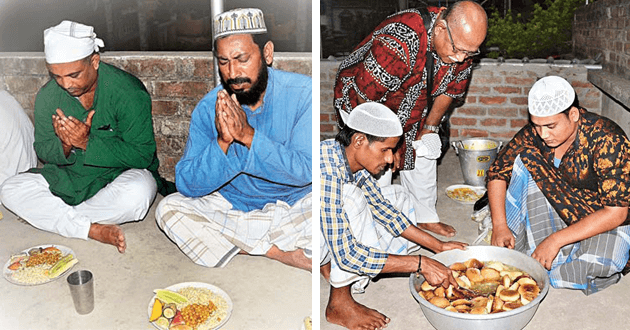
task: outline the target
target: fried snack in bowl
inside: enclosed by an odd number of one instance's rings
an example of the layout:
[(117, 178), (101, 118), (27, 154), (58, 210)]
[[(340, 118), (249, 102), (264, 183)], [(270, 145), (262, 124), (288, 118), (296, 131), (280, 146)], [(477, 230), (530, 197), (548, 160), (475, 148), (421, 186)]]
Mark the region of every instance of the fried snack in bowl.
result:
[[(549, 278), (546, 270), (534, 259), (524, 254), (514, 250), (492, 246), (470, 246), (465, 250), (452, 250), (436, 254), (432, 258), (447, 266), (457, 263), (463, 264), (473, 258), (485, 264), (480, 269), (491, 268), (500, 273), (499, 279), (493, 271), (487, 274), (494, 282), (487, 288), (495, 294), (489, 296), (484, 300), (471, 295), (468, 290), (489, 284), (486, 277), (481, 276), (484, 280), (478, 284), (466, 278), (465, 271), (459, 276), (455, 274), (457, 282), (464, 288), (449, 290), (454, 294), (446, 297), (451, 301), (450, 305), (444, 308), (439, 308), (422, 297), (430, 296), (429, 291), (421, 291), (422, 283), (426, 281), (422, 275), (411, 274), (409, 284), (411, 293), (415, 298), (428, 321), (438, 330), (457, 329), (476, 330), (504, 330), (523, 329), (534, 315), (549, 289)], [(501, 298), (501, 293), (509, 299), (513, 299), (512, 292), (502, 292), (510, 289), (515, 292), (516, 299), (512, 301), (506, 301)], [(529, 287), (532, 281), (537, 284), (538, 294), (534, 287)], [(520, 271), (512, 269), (503, 269), (507, 266), (512, 266)], [(463, 297), (457, 297), (461, 293)]]

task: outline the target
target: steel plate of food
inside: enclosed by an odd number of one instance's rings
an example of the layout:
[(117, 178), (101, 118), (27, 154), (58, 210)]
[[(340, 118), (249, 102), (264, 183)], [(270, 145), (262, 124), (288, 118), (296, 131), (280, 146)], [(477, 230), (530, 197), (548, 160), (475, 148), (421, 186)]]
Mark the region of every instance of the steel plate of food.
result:
[(46, 244), (29, 248), (12, 255), (3, 268), (3, 276), (10, 282), (14, 284), (29, 286), (34, 285), (44, 284), (55, 280), (74, 266), (79, 261), (75, 258), (73, 250), (61, 245)]
[(149, 321), (157, 328), (163, 330), (205, 330), (218, 329), (226, 323), (231, 314), (233, 307), (230, 297), (221, 289), (210, 284), (197, 282), (186, 282), (173, 285), (163, 289), (155, 289), (155, 295), (151, 300), (148, 307)]

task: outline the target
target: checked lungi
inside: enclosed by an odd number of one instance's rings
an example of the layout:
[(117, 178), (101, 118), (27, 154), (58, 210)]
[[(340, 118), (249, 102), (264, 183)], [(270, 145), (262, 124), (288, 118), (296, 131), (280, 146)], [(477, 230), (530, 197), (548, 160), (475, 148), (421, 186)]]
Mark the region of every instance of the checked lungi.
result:
[[(597, 292), (619, 281), (622, 276), (621, 272), (629, 258), (630, 244), (630, 226), (620, 226), (614, 229), (561, 248), (549, 271), (550, 283), (554, 288), (566, 288), (582, 290), (586, 295)], [(567, 227), (566, 223), (559, 216), (538, 187), (518, 155), (515, 160), (511, 179), (506, 198), (506, 209), (507, 223), (515, 238), (515, 249), (531, 256), (537, 247), (542, 241), (553, 233)]]
[(263, 209), (246, 212), (232, 209), (232, 205), (220, 193), (216, 192), (202, 197), (190, 198), (177, 193), (166, 196), (159, 204), (156, 211), (156, 223), (166, 234), (193, 262), (206, 267), (224, 267), (241, 249), (251, 255), (264, 255), (274, 245), (283, 251), (294, 251), (301, 248), (307, 258), (312, 258), (312, 201), (311, 192), (291, 206), (282, 201), (267, 204)]
[[(407, 255), (419, 249), (420, 246), (400, 236), (396, 238), (380, 224), (373, 219), (370, 207), (362, 189), (353, 184), (345, 183), (343, 187), (343, 209), (346, 213), (355, 239), (364, 245), (379, 249), (388, 253), (398, 255)], [(352, 293), (363, 293), (369, 282), (370, 276), (349, 272), (341, 269), (331, 254), (324, 237), (320, 230), (320, 265), (331, 262), (330, 285), (337, 288), (352, 285)], [(415, 224), (415, 217), (412, 200), (408, 191), (400, 185), (390, 185), (381, 188), (382, 194), (394, 207), (398, 209)]]

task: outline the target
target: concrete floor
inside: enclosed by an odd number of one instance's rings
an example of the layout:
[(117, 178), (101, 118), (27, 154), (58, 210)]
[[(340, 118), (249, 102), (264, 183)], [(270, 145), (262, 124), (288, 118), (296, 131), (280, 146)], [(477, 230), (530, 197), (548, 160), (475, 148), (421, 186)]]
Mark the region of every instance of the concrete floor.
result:
[[(603, 291), (587, 297), (579, 291), (551, 288), (546, 298), (542, 302), (530, 323), (526, 326), (525, 330), (535, 330), (552, 329), (556, 330), (617, 329), (630, 329), (630, 315), (627, 310), (630, 299), (630, 279), (624, 277), (619, 283)], [(388, 329), (403, 330), (434, 329), (424, 316), (418, 304), (409, 291), (409, 275), (401, 275), (382, 278), (378, 278), (369, 285), (365, 293), (354, 297), (358, 302), (375, 309), (391, 318)], [(450, 185), (464, 183), (457, 157), (452, 149), (447, 152), (442, 163), (438, 168), (438, 212), (442, 221), (454, 226), (458, 231), (455, 240), (471, 243), (477, 238), (477, 224), (470, 219), (474, 206), (461, 204), (448, 198), (444, 191)], [(344, 328), (325, 322), (325, 309), (329, 294), (329, 285), (320, 275), (320, 330), (335, 330)], [(423, 250), (423, 254), (431, 255), (429, 251)]]
[(96, 329), (155, 329), (148, 321), (148, 306), (153, 296), (153, 290), (182, 282), (205, 282), (222, 288), (232, 299), (234, 306), (233, 313), (223, 329), (279, 329), (296, 330), (300, 329), (304, 318), (311, 315), (312, 297), (311, 273), (290, 267), (266, 258), (238, 255), (223, 269), (212, 269), (199, 266), (190, 261), (158, 228), (154, 219), (154, 210), (157, 200), (145, 220), (123, 225), (128, 247), (125, 254), (119, 254), (114, 247), (97, 242), (66, 238), (39, 230), (17, 219), (15, 215), (0, 206), (0, 211), (5, 216), (0, 222), (0, 264), (4, 265), (11, 255), (29, 247), (45, 244), (59, 244), (72, 248), (80, 262), (72, 270), (87, 269), (93, 273), (95, 282), (95, 308), (89, 315), (80, 315), (75, 312), (66, 279), (67, 273), (53, 282), (36, 286), (18, 286), (0, 278), (0, 330), (79, 329), (83, 330)]

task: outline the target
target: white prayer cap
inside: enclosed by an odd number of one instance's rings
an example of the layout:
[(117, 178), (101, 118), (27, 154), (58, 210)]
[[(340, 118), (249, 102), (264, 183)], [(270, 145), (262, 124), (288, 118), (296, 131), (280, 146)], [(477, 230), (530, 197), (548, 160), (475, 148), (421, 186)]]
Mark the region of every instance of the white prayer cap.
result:
[(64, 20), (59, 25), (49, 28), (44, 31), (44, 50), (47, 64), (67, 63), (82, 59), (90, 55), (94, 52), (98, 52), (100, 47), (104, 47), (104, 41), (96, 37), (93, 27), (70, 21)]
[(221, 13), (214, 17), (213, 24), (213, 39), (216, 40), (221, 37), (236, 34), (262, 34), (267, 32), (262, 11), (256, 8), (239, 8)]
[(546, 117), (558, 114), (567, 109), (573, 104), (575, 97), (575, 92), (569, 82), (562, 78), (557, 76), (548, 76), (540, 79), (533, 85), (528, 95), (528, 110), (531, 115), (539, 117)]
[(340, 110), (340, 114), (345, 125), (357, 131), (378, 137), (396, 137), (401, 136), (403, 132), (401, 124), (397, 116), (387, 106), (374, 102), (368, 102), (359, 105), (353, 109), (350, 113)]

